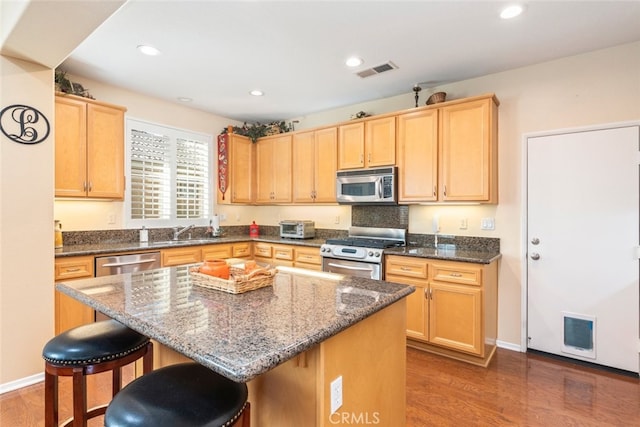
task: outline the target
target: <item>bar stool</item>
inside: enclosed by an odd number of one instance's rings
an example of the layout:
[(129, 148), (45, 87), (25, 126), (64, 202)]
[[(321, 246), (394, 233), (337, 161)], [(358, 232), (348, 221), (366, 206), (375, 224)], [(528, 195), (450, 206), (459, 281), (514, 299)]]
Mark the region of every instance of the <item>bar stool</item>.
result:
[(104, 427), (191, 427), (250, 426), (250, 406), (247, 401), (248, 393), (246, 384), (232, 381), (199, 364), (190, 362), (173, 365), (158, 369), (131, 382), (116, 395), (107, 408), (104, 420)]
[(107, 404), (87, 410), (87, 397), (86, 376), (112, 370), (112, 395), (114, 396), (121, 390), (121, 368), (143, 357), (143, 373), (151, 372), (153, 368), (153, 348), (150, 339), (134, 331), (114, 320), (106, 320), (80, 326), (67, 331), (53, 338), (44, 346), (43, 355), (45, 362), (45, 427), (58, 427), (58, 376), (73, 376), (73, 417), (63, 426), (86, 427), (88, 419), (105, 414)]

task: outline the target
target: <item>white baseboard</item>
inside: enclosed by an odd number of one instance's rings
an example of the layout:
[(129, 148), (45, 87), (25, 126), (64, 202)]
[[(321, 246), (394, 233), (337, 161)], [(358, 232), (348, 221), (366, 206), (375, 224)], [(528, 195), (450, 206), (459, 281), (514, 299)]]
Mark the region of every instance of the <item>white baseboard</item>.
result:
[(37, 374), (6, 383), (0, 385), (0, 394), (2, 394), (38, 383), (44, 381), (44, 372)]
[(507, 342), (498, 340), (497, 339), (496, 344), (497, 347), (509, 350), (520, 352), (526, 352), (526, 349), (522, 351), (522, 347), (520, 345)]

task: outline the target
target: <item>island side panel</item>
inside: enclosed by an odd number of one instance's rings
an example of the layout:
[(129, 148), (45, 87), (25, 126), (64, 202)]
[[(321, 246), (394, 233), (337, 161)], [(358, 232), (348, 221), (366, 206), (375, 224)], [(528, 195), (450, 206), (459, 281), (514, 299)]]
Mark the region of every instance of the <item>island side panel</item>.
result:
[[(318, 392), (322, 397), (319, 402), (320, 426), (351, 425), (369, 425), (402, 426), (406, 424), (406, 298), (397, 302), (324, 342), (320, 344), (321, 354), (320, 379), (318, 383)], [(338, 376), (342, 376), (343, 404), (335, 413), (331, 414), (330, 385)]]

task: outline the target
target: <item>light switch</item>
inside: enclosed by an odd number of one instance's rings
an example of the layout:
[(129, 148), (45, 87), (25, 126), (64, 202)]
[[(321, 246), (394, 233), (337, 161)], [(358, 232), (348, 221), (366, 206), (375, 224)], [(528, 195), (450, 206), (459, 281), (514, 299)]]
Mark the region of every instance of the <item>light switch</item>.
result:
[(495, 228), (495, 219), (491, 217), (487, 217), (489, 218), (482, 218), (481, 221), (481, 229), (484, 230), (494, 230)]

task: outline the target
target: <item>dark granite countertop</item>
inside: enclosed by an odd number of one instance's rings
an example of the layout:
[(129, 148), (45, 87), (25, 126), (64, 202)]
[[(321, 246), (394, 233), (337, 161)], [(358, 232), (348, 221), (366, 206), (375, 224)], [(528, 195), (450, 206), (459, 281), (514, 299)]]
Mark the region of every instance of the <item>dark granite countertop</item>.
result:
[(302, 246), (319, 247), (325, 242), (325, 239), (301, 239), (281, 238), (277, 236), (261, 236), (257, 238), (251, 238), (241, 235), (234, 235), (222, 237), (179, 240), (176, 242), (168, 241), (150, 242), (146, 243), (132, 242), (118, 242), (65, 245), (63, 248), (55, 249), (55, 258), (71, 256), (96, 255), (124, 252), (158, 250), (179, 247), (197, 246), (202, 245), (231, 243), (255, 241)]
[(483, 264), (488, 264), (500, 258), (501, 254), (496, 251), (478, 251), (458, 249), (450, 245), (442, 245), (437, 248), (408, 246), (383, 250), (385, 255), (396, 255), (423, 258), (476, 263)]
[[(223, 237), (182, 240), (175, 242), (165, 241), (144, 243), (132, 242), (101, 243), (66, 245), (62, 248), (55, 250), (55, 258), (72, 256), (99, 255), (114, 253), (159, 250), (169, 248), (256, 241), (278, 244), (285, 244), (301, 246), (319, 247), (327, 240), (318, 238), (310, 239), (294, 239), (268, 235), (251, 238), (245, 235), (232, 235)], [(384, 255), (397, 255), (465, 262), (488, 264), (501, 257), (500, 251), (489, 248), (478, 248), (474, 249), (458, 248), (454, 245), (445, 244), (439, 246), (437, 250), (432, 247), (412, 245), (398, 248), (384, 249)]]
[(414, 287), (382, 281), (321, 273), (286, 267), (279, 267), (272, 286), (236, 295), (201, 287), (191, 281), (187, 266), (181, 266), (120, 275), (70, 281), (56, 284), (56, 289), (107, 315), (235, 381), (245, 382), (275, 367), (412, 293)]

